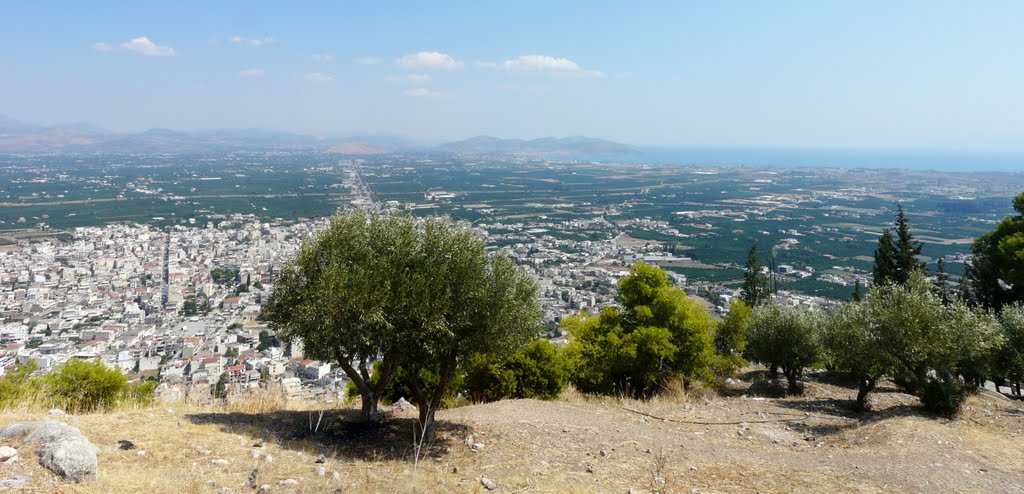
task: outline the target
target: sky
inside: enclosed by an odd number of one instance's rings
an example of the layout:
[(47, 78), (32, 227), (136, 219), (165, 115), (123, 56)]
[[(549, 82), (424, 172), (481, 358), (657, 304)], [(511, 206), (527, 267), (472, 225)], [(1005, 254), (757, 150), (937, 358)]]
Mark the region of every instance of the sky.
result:
[(635, 144), (669, 146), (1024, 151), (1024, 1), (962, 1), (676, 1), (268, 2), (24, 2), (0, 0), (0, 114), (35, 123), (90, 122), (115, 131), (139, 131), (154, 127), (178, 129), (271, 128), (320, 135), (380, 133), (404, 135), (427, 142), (487, 135), (522, 138), (585, 135)]

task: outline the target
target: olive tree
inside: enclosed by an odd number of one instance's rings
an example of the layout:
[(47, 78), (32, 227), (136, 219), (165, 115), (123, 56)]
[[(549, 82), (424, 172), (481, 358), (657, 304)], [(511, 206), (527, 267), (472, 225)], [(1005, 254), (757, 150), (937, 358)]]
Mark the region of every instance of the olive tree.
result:
[[(542, 312), (537, 299), (537, 283), (506, 254), (489, 255), (482, 238), (446, 219), (433, 218), (425, 221), (417, 239), (409, 286), (410, 291), (399, 310), (408, 321), (407, 329), (402, 332), (400, 365), (407, 371), (408, 383), (419, 408), (419, 422), (424, 440), (431, 441), (435, 435), (435, 415), (461, 364), (476, 354), (504, 357), (523, 347), (540, 334)], [(427, 383), (421, 377), (421, 370), (437, 371), (437, 383)]]
[(1012, 392), (1018, 396), (1021, 396), (1021, 384), (1024, 380), (1024, 306), (1017, 304), (1003, 308), (1000, 318), (1003, 340), (997, 351), (995, 376), (997, 376), (997, 382), (1008, 382)]
[(781, 368), (788, 382), (788, 393), (793, 394), (802, 394), (802, 387), (799, 382), (803, 374), (803, 369), (818, 360), (821, 353), (819, 330), (821, 316), (817, 313), (800, 307), (783, 307), (775, 303), (768, 303), (754, 309), (748, 324), (747, 347), (754, 359), (762, 363)]
[[(377, 215), (356, 211), (334, 217), (325, 231), (302, 245), (295, 259), (288, 263), (274, 280), (273, 291), (264, 309), (264, 317), (284, 340), (303, 340), (306, 355), (315, 359), (333, 362), (343, 369), (359, 392), (362, 403), (362, 415), (367, 421), (378, 422), (378, 401), (381, 393), (391, 382), (398, 368), (399, 353), (404, 347), (404, 335), (409, 329), (409, 317), (405, 310), (408, 305), (419, 233), (412, 217)], [(376, 377), (371, 380), (371, 369)]]

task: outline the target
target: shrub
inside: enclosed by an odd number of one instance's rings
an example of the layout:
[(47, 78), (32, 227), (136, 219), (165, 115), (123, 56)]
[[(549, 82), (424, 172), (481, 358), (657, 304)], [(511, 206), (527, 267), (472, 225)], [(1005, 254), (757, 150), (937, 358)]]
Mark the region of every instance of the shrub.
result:
[(929, 378), (922, 387), (920, 397), (926, 409), (941, 416), (952, 417), (957, 413), (965, 400), (969, 391), (968, 386), (956, 379), (938, 378)]
[(72, 359), (55, 368), (51, 373), (42, 377), (47, 395), (60, 407), (73, 413), (109, 410), (126, 397), (131, 390), (126, 377), (117, 369), (107, 367), (98, 359), (91, 361)]
[(781, 368), (787, 380), (790, 394), (802, 394), (802, 387), (799, 382), (805, 368), (818, 360), (821, 353), (819, 333), (820, 322), (818, 314), (805, 309), (790, 307), (782, 307), (773, 302), (754, 309), (749, 325), (748, 346), (751, 354), (757, 361)]

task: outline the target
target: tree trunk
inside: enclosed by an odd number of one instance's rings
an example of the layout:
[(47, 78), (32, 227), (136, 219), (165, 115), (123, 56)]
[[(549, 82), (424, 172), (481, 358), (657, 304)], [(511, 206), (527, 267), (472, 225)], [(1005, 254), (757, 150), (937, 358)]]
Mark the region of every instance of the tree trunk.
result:
[(437, 410), (441, 407), (443, 399), (454, 375), (456, 366), (454, 362), (449, 365), (442, 365), (438, 385), (432, 390), (427, 388), (417, 373), (409, 376), (409, 384), (417, 401), (419, 416), (418, 430), (416, 430), (416, 439), (421, 442), (421, 447), (429, 447), (436, 439), (436, 426), (435, 415)]
[(779, 366), (776, 364), (771, 364), (769, 367), (769, 375), (771, 379), (776, 379), (778, 378), (779, 370)]
[(379, 424), (380, 420), (379, 411), (379, 398), (381, 393), (392, 380), (397, 368), (395, 365), (391, 364), (386, 356), (382, 361), (377, 372), (380, 373), (376, 384), (372, 383), (365, 362), (360, 362), (358, 369), (352, 365), (350, 360), (340, 355), (337, 359), (340, 366), (356, 387), (359, 392), (362, 404), (361, 411), (362, 419), (372, 424)]
[(875, 387), (876, 379), (871, 377), (862, 377), (859, 381), (859, 387), (856, 401), (854, 409), (858, 412), (864, 412), (866, 405), (866, 399), (869, 392)]
[(782, 371), (786, 378), (788, 383), (788, 393), (791, 395), (800, 395), (804, 391), (799, 379), (802, 373), (802, 368), (789, 368), (783, 367)]

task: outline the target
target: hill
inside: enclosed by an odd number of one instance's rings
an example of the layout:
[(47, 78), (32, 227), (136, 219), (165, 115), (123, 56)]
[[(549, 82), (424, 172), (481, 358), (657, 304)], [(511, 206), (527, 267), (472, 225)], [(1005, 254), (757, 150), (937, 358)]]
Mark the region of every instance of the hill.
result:
[[(256, 484), (266, 484), (275, 492), (482, 492), (481, 476), (496, 483), (496, 492), (857, 492), (1016, 492), (1024, 482), (1024, 406), (988, 391), (973, 397), (957, 420), (943, 420), (922, 414), (915, 398), (886, 387), (874, 400), (874, 412), (859, 418), (844, 407), (855, 391), (823, 374), (808, 382), (807, 397), (768, 398), (747, 394), (771, 386), (733, 380), (723, 393), (674, 394), (647, 402), (584, 397), (570, 391), (559, 402), (505, 401), (442, 411), (439, 440), (415, 463), (412, 434), (415, 410), (393, 409), (384, 427), (371, 430), (354, 423), (355, 407), (325, 414), (318, 432), (312, 431), (320, 419), (318, 405), (209, 407), (174, 405), (106, 414), (58, 417), (76, 426), (99, 447), (99, 480), (79, 485), (62, 485), (27, 453), (19, 463), (0, 466), (0, 479), (28, 470), (34, 475), (25, 488), (32, 491), (93, 492), (215, 492), (221, 488), (248, 493), (247, 478), (257, 466)], [(38, 418), (38, 412), (0, 415), (0, 425)], [(139, 450), (118, 450), (117, 441), (131, 440)]]

